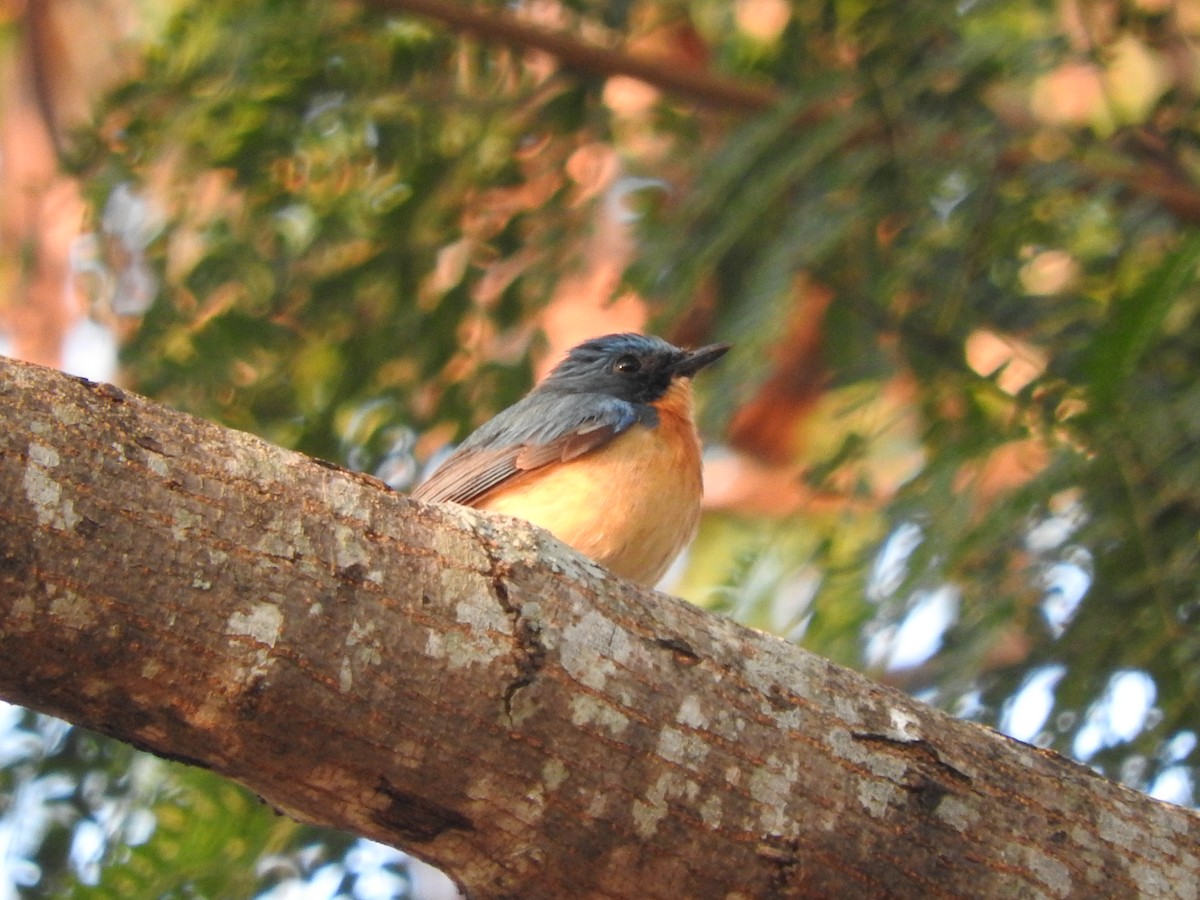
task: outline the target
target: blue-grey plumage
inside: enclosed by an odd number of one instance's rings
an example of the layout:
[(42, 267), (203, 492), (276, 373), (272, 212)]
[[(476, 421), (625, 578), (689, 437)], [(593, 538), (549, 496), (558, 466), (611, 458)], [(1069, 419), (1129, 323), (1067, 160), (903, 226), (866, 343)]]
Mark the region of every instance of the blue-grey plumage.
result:
[(572, 546), (627, 577), (653, 584), (693, 535), (698, 520), (701, 491), (699, 440), (693, 423), (690, 378), (729, 350), (724, 343), (688, 352), (650, 335), (621, 334), (592, 339), (572, 349), (561, 363), (525, 397), (478, 428), (412, 496), (424, 501), (447, 501), (517, 516), (541, 525)]

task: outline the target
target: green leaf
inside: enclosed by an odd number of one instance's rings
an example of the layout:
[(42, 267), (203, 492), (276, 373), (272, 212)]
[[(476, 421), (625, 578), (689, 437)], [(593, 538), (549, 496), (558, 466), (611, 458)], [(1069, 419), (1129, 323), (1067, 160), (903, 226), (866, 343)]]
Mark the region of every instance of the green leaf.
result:
[(1158, 336), (1166, 318), (1182, 292), (1195, 283), (1200, 262), (1200, 232), (1185, 236), (1178, 248), (1168, 255), (1158, 267), (1146, 276), (1138, 290), (1116, 298), (1107, 322), (1092, 340), (1082, 365), (1089, 389), (1089, 398), (1094, 414), (1103, 415), (1109, 411), (1139, 362)]

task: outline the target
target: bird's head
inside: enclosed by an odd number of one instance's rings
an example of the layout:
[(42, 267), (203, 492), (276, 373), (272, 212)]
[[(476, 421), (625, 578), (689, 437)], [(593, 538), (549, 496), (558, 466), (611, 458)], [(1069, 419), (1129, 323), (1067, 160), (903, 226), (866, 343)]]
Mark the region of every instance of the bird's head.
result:
[(594, 338), (574, 347), (539, 386), (538, 390), (554, 390), (572, 393), (600, 393), (634, 403), (649, 404), (661, 398), (676, 379), (690, 379), (700, 370), (723, 356), (731, 345), (723, 343), (711, 345), (694, 350), (681, 349), (658, 337), (629, 333)]

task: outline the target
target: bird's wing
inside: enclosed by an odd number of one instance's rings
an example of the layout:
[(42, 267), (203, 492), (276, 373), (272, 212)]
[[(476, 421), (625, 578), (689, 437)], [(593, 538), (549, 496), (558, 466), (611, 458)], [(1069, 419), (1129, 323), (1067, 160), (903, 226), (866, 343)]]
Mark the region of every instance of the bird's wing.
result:
[(533, 393), (495, 417), (470, 436), (411, 496), (416, 499), (435, 502), (447, 501), (469, 506), (509, 478), (554, 462), (565, 462), (602, 446), (640, 421), (652, 424), (655, 414), (652, 407), (635, 405), (615, 398)]

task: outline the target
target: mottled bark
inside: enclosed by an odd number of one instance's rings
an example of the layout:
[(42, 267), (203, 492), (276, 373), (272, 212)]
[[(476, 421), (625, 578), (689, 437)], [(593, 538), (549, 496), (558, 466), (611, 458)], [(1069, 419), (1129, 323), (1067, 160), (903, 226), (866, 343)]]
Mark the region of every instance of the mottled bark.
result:
[(1200, 883), (1200, 818), (1096, 777), (1079, 765), (949, 717), (776, 639), (644, 589), (618, 582), (547, 536), (510, 520), (410, 502), (370, 478), (346, 472), (123, 393), (32, 366), (0, 361), (0, 695), (236, 779), (299, 819), (333, 825), (400, 846), (446, 869), (473, 897), (1195, 897)]

